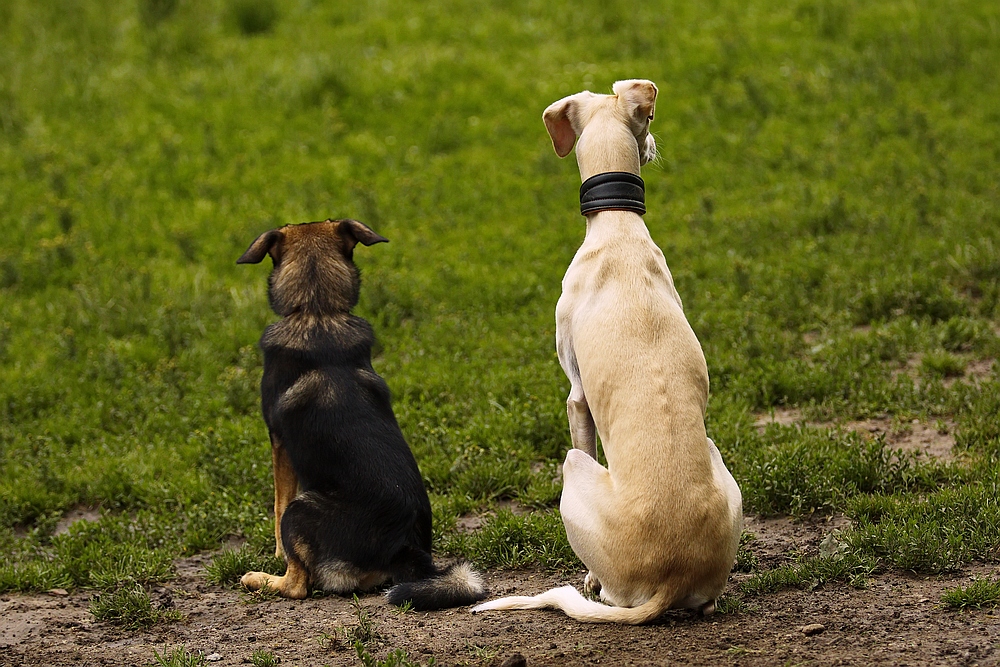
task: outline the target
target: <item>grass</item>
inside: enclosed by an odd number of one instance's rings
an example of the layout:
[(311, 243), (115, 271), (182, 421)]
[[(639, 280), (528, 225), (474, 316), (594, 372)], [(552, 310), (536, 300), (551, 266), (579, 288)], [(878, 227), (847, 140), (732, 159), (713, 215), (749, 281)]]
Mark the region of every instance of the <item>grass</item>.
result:
[(280, 660), (270, 651), (263, 649), (258, 649), (253, 651), (250, 657), (250, 663), (255, 667), (274, 667), (279, 664)]
[[(836, 554), (766, 573), (746, 554), (740, 562), (760, 592), (837, 578), (859, 583), (885, 568), (946, 573), (975, 560), (996, 563), (1000, 382), (1000, 206), (995, 169), (1000, 136), (999, 7), (979, 2), (768, 0), (748, 11), (741, 3), (542, 3), (520, 0), (498, 8), (480, 3), (317, 4), (275, 0), (141, 1), (76, 0), (59, 6), (15, 0), (0, 6), (0, 423), (0, 592), (91, 587), (101, 599), (173, 576), (172, 560), (245, 537), (245, 548), (216, 558), (208, 570), (214, 581), (233, 582), (243, 568), (266, 567), (272, 544), (268, 443), (256, 396), (262, 366), (255, 341), (273, 317), (265, 304), (265, 269), (233, 263), (257, 233), (282, 224), (334, 216), (356, 216), (392, 241), (356, 253), (364, 278), (358, 313), (371, 321), (380, 340), (374, 366), (391, 384), (395, 411), (433, 498), (436, 549), (490, 567), (577, 567), (558, 518), (559, 463), (570, 445), (563, 404), (569, 386), (555, 360), (553, 311), (563, 273), (583, 237), (575, 165), (555, 158), (538, 116), (548, 103), (585, 88), (606, 92), (615, 78), (649, 77), (662, 88), (654, 124), (662, 158), (645, 169), (649, 231), (665, 253), (690, 321), (704, 348), (713, 384), (707, 426), (743, 491), (747, 511), (765, 514), (845, 513), (853, 522)], [(885, 440), (845, 429), (849, 421), (872, 418), (947, 424), (956, 440), (956, 463), (893, 451)], [(756, 414), (797, 408), (808, 423), (755, 428)], [(100, 519), (57, 532), (58, 519), (77, 507), (99, 507)], [(458, 515), (491, 513), (493, 518), (471, 536), (457, 530)], [(507, 500), (532, 510), (525, 516), (495, 511)]]
[(955, 589), (947, 591), (942, 597), (942, 601), (950, 607), (963, 609), (969, 607), (979, 608), (1000, 606), (1000, 582), (983, 579), (977, 579), (964, 588), (960, 586)]
[(165, 609), (153, 604), (147, 593), (140, 585), (122, 586), (116, 590), (99, 594), (91, 601), (90, 610), (97, 620), (107, 622), (131, 630), (143, 629), (159, 623), (172, 622), (181, 620), (181, 614), (175, 610)]
[(167, 653), (165, 648), (163, 655), (154, 649), (154, 657), (156, 661), (156, 665), (160, 667), (203, 667), (208, 664), (206, 657), (203, 653), (199, 652), (193, 653), (189, 652), (183, 647), (177, 647), (172, 652)]

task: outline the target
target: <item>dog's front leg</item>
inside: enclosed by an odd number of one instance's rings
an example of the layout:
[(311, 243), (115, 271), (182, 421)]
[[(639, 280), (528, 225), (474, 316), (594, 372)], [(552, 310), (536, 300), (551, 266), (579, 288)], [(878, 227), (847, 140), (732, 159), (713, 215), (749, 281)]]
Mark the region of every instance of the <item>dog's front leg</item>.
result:
[(573, 447), (581, 450), (596, 460), (597, 456), (596, 445), (596, 426), (583, 389), (582, 379), (570, 336), (567, 334), (569, 327), (564, 325), (557, 306), (556, 348), (560, 364), (571, 383), (571, 390), (567, 400), (567, 413)]
[(582, 387), (577, 381), (572, 384), (570, 395), (567, 400), (567, 412), (573, 448), (581, 450), (596, 460), (597, 456), (596, 439), (596, 426)]
[(274, 505), (276, 546), (275, 557), (284, 558), (284, 554), (281, 536), (281, 520), (287, 506), (297, 496), (298, 481), (290, 459), (284, 446), (272, 432), (271, 437), (274, 487)]

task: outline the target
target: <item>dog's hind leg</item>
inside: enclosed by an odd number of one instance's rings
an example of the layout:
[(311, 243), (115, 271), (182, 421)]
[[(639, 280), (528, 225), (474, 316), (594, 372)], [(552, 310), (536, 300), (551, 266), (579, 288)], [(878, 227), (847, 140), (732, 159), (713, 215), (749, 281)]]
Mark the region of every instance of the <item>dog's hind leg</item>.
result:
[(283, 515), (287, 507), (297, 494), (298, 488), (298, 480), (285, 447), (275, 435), (271, 433), (274, 491), (274, 504), (275, 538), (276, 543), (275, 556), (283, 559), (285, 555), (281, 535), (281, 523)]

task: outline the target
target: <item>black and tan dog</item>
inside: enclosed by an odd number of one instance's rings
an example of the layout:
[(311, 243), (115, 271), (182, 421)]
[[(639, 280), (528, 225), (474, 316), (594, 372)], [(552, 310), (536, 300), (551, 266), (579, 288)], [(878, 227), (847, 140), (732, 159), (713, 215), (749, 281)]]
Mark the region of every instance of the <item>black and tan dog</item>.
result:
[(267, 254), (274, 260), (269, 280), (269, 304), (283, 319), (267, 327), (259, 342), (263, 352), (262, 410), (271, 438), (275, 488), (276, 554), (286, 556), (287, 568), (284, 577), (250, 571), (240, 580), (250, 590), (268, 586), (286, 598), (304, 598), (312, 586), (338, 594), (369, 589), (391, 580), (396, 584), (386, 594), (393, 605), (411, 601), (415, 609), (435, 609), (470, 604), (486, 595), (479, 576), (465, 563), (438, 569), (431, 557), (431, 510), (418, 468), (391, 409), (388, 386), (371, 366), (372, 329), (366, 321), (349, 313), (359, 298), (360, 277), (352, 259), (354, 247), (388, 241), (358, 221), (347, 219), (290, 225), (261, 234), (237, 262), (259, 264)]

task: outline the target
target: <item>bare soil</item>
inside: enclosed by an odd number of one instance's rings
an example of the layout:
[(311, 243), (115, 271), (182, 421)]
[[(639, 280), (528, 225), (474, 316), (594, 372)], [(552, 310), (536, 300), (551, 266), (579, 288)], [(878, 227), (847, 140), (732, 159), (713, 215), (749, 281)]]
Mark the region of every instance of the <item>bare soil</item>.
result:
[[(360, 600), (380, 638), (367, 644), (373, 655), (383, 659), (389, 651), (402, 648), (422, 663), (483, 666), (546, 665), (767, 665), (790, 664), (845, 665), (1000, 665), (1000, 610), (953, 611), (940, 603), (942, 593), (977, 576), (998, 577), (1000, 568), (980, 564), (956, 576), (925, 578), (899, 572), (879, 577), (862, 591), (841, 583), (809, 591), (793, 589), (758, 598), (742, 613), (704, 618), (677, 611), (646, 627), (581, 624), (553, 611), (494, 612), (474, 616), (465, 609), (428, 613), (401, 613), (374, 593)], [(359, 623), (349, 599), (331, 596), (298, 601), (274, 600), (252, 603), (240, 590), (207, 584), (203, 571), (212, 554), (202, 554), (177, 562), (177, 578), (150, 592), (155, 603), (181, 611), (184, 620), (133, 633), (94, 619), (87, 609), (92, 592), (0, 596), (0, 665), (155, 665), (154, 651), (164, 653), (180, 646), (212, 656), (214, 666), (248, 664), (253, 650), (268, 649), (286, 665), (360, 665), (344, 634)], [(748, 517), (748, 529), (758, 537), (752, 546), (763, 569), (771, 568), (802, 554), (815, 553), (826, 534), (847, 524), (842, 516), (818, 520), (760, 519)], [(584, 572), (573, 575), (525, 570), (487, 573), (492, 594), (531, 594), (571, 581), (580, 585)], [(734, 582), (749, 575), (733, 574)]]

